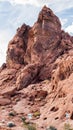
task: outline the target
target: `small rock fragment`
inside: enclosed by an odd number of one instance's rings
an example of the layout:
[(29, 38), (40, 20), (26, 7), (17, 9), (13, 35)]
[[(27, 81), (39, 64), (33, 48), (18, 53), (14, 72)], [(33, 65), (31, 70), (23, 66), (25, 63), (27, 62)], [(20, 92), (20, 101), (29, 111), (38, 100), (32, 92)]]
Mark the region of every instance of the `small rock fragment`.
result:
[(7, 128), (8, 126), (10, 128), (15, 126), (15, 123), (13, 122), (8, 122), (7, 124)]

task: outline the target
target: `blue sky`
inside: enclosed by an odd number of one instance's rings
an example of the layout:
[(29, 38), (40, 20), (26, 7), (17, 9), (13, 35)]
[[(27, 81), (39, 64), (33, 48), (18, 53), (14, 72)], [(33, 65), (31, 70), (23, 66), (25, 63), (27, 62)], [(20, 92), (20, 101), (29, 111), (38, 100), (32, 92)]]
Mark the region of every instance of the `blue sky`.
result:
[(23, 24), (24, 23), (29, 24), (31, 26), (33, 25), (37, 18), (39, 12), (43, 6), (44, 5), (46, 5), (53, 10), (55, 14), (59, 17), (62, 24), (62, 28), (67, 32), (69, 32), (72, 36), (73, 34), (73, 0), (0, 0), (0, 66), (4, 61), (5, 63), (6, 52), (8, 44), (9, 41), (11, 40), (15, 33), (17, 28)]

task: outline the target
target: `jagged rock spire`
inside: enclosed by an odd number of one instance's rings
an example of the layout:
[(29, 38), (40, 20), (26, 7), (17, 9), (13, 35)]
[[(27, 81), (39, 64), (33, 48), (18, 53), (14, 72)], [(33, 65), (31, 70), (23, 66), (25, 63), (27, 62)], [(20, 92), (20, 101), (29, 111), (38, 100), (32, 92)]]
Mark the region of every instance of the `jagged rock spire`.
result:
[(59, 30), (60, 28), (61, 30), (61, 24), (58, 17), (54, 14), (52, 10), (46, 6), (44, 6), (40, 12), (38, 18), (38, 20), (37, 21), (41, 23), (43, 23), (43, 21), (46, 25), (46, 21), (48, 25), (49, 23), (49, 26), (53, 28), (54, 26), (54, 28)]

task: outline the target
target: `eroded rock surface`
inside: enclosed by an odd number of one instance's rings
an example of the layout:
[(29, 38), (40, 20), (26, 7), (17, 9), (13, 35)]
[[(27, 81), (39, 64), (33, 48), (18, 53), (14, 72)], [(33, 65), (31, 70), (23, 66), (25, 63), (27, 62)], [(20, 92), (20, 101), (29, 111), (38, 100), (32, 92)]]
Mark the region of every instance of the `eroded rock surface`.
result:
[[(54, 67), (54, 63), (58, 57), (67, 53), (68, 53), (69, 50), (73, 48), (72, 39), (68, 34), (61, 30), (61, 26), (60, 22), (58, 18), (50, 9), (45, 6), (44, 6), (40, 13), (39, 14), (37, 22), (34, 24), (32, 28), (31, 28), (26, 25), (25, 24), (21, 26), (22, 27), (18, 29), (17, 33), (13, 39), (9, 44), (8, 46), (7, 57), (7, 67), (12, 68), (17, 68), (22, 66), (26, 66), (29, 64), (30, 67), (30, 64), (39, 64), (40, 66), (42, 65), (41, 69), (39, 71), (38, 78), (39, 80), (43, 80), (49, 78), (51, 78), (51, 73)], [(37, 65), (36, 68), (38, 69)], [(24, 69), (23, 70), (24, 72)]]
[[(53, 12), (53, 11), (45, 6), (44, 6), (40, 12), (38, 16), (38, 18), (34, 25), (31, 27), (24, 24), (19, 28), (18, 27), (17, 32), (16, 34), (10, 42), (9, 41), (7, 52), (6, 63), (3, 64), (0, 69), (0, 119), (5, 121), (0, 122), (4, 125), (0, 127), (5, 129), (7, 122), (12, 121), (17, 125), (11, 130), (17, 130), (22, 128), (23, 130), (23, 123), (21, 119), (22, 117), (26, 117), (26, 122), (32, 122), (37, 125), (37, 129), (40, 130), (46, 130), (47, 127), (51, 125), (55, 126), (57, 129), (62, 130), (67, 120), (66, 117), (66, 112), (67, 114), (68, 112), (69, 116), (68, 122), (73, 124), (73, 37), (61, 30), (61, 24), (58, 18)], [(28, 118), (28, 114), (32, 115), (32, 119), (30, 121)], [(9, 115), (10, 112), (14, 112), (16, 116), (13, 116)]]

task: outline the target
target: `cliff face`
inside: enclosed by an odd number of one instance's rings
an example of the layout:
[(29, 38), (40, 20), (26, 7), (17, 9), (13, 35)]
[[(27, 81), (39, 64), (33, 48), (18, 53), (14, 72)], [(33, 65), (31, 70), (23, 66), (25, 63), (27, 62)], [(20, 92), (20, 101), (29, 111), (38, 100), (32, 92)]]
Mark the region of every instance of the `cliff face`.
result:
[[(71, 103), (69, 108), (66, 106), (68, 106), (68, 102), (72, 100), (72, 89), (73, 89), (71, 85), (73, 81), (72, 79), (73, 75), (73, 37), (61, 30), (61, 24), (58, 18), (52, 11), (52, 10), (44, 6), (40, 12), (37, 20), (33, 27), (28, 26), (24, 24), (19, 28), (17, 29), (17, 33), (9, 43), (8, 46), (6, 61), (6, 65), (4, 63), (0, 69), (0, 94), (1, 96), (0, 100), (0, 104), (1, 106), (8, 105), (12, 104), (12, 109), (18, 113), (21, 114), (20, 110), (21, 112), (22, 110), (24, 115), (28, 114), (29, 112), (40, 111), (41, 115), (38, 119), (32, 119), (33, 121), (34, 122), (38, 124), (38, 129), (43, 129), (45, 130), (48, 125), (50, 125), (52, 119), (52, 126), (53, 124), (58, 127), (56, 123), (60, 123), (62, 124), (59, 129), (60, 130), (62, 129), (63, 125), (62, 119), (65, 119), (65, 112), (69, 110), (71, 115), (69, 116), (72, 116), (72, 103)], [(19, 96), (19, 92), (20, 94), (19, 102), (16, 103), (16, 98), (17, 100)], [(16, 111), (17, 106), (21, 108), (17, 110)], [(46, 120), (44, 124), (44, 127), (43, 124), (44, 120)], [(22, 102), (26, 102), (24, 104), (24, 106)], [(21, 106), (18, 106), (18, 104), (21, 104)], [(32, 108), (29, 107), (32, 105)], [(10, 97), (8, 100), (8, 96)], [(24, 112), (23, 110), (22, 108), (24, 108)], [(39, 122), (40, 120), (40, 124), (39, 126)], [(5, 108), (8, 110), (10, 109)], [(50, 117), (50, 119), (47, 118)], [(37, 99), (39, 98), (40, 100)], [(56, 116), (57, 113), (57, 118)], [(55, 120), (58, 119), (57, 121)]]
[[(7, 64), (9, 68), (14, 68), (19, 66), (33, 63), (33, 64), (42, 62), (43, 63), (43, 62), (44, 61), (46, 57), (47, 59), (47, 54), (45, 53), (49, 53), (48, 56), (52, 54), (50, 54), (53, 50), (52, 48), (54, 45), (57, 46), (56, 44), (60, 44), (56, 42), (59, 42), (61, 35), (61, 25), (59, 19), (55, 16), (51, 10), (45, 7), (44, 6), (42, 10), (39, 14), (37, 22), (36, 22), (32, 28), (27, 26), (26, 24), (25, 26), (25, 24), (20, 27), (22, 28), (17, 29), (17, 33), (10, 43), (9, 44), (7, 54)], [(42, 58), (44, 60), (42, 61), (41, 61)], [(51, 52), (48, 51), (50, 50)], [(15, 67), (14, 65), (15, 63)]]
[(37, 22), (34, 24), (32, 28), (26, 25), (25, 24), (20, 27), (17, 31), (17, 33), (14, 37), (10, 42), (8, 46), (7, 57), (7, 67), (10, 68), (18, 68), (24, 66), (30, 65), (32, 64), (35, 66), (35, 64), (37, 64), (36, 66), (41, 66), (41, 68), (38, 73), (38, 80), (43, 80), (49, 78), (51, 78), (51, 73), (54, 67), (54, 63), (58, 57), (65, 54), (66, 53), (73, 47), (71, 38), (68, 34), (61, 30), (61, 25), (59, 20), (57, 16), (55, 16), (51, 10), (45, 6), (44, 6), (40, 13), (39, 14)]

